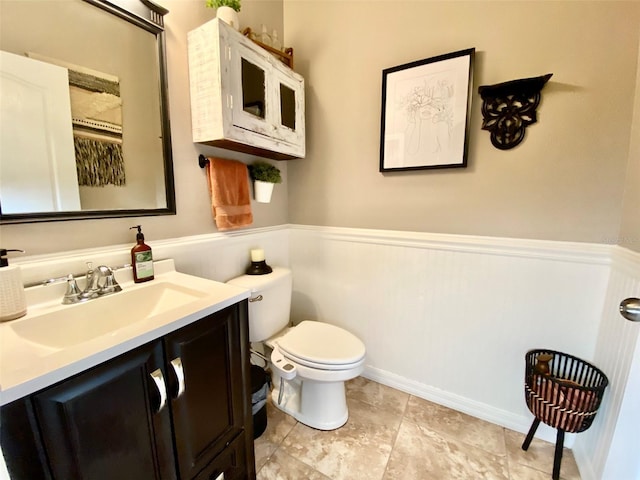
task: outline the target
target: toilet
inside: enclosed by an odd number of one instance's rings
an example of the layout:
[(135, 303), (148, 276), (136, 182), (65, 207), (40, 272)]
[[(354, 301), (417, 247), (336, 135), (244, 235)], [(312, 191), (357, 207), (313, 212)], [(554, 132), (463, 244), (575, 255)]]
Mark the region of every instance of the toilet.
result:
[(269, 356), (273, 374), (272, 400), (274, 405), (307, 426), (321, 430), (333, 430), (345, 424), (348, 418), (345, 389), (345, 382), (360, 375), (364, 369), (365, 347), (361, 340), (349, 332), (337, 326), (317, 321), (305, 320), (293, 327), (289, 327), (289, 319), (292, 289), (292, 274), (290, 270), (282, 267), (274, 267), (272, 273), (261, 275), (245, 275), (231, 279), (227, 283), (251, 290), (249, 301), (249, 338), (252, 343), (261, 342), (271, 351)]

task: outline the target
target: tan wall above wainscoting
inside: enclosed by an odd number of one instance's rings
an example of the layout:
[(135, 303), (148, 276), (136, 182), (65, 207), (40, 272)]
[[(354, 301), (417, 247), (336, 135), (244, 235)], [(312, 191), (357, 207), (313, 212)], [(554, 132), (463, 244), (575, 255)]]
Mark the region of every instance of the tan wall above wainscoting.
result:
[[(640, 252), (637, 190), (639, 118), (637, 65), (639, 48), (640, 2), (576, 2), (398, 1), (242, 0), (241, 26), (276, 28), (285, 45), (294, 46), (296, 70), (305, 77), (307, 112), (307, 159), (279, 163), (285, 182), (275, 188), (272, 204), (253, 204), (255, 228), (287, 223), (618, 244)], [(197, 154), (218, 155), (251, 163), (256, 157), (192, 144), (191, 136), (186, 33), (216, 15), (202, 0), (158, 0), (171, 12), (165, 17), (166, 27), (169, 95), (176, 190), (177, 216), (56, 222), (0, 226), (0, 242), (3, 247), (23, 248), (33, 255), (133, 242), (129, 226), (141, 223), (149, 241), (215, 232), (204, 173), (197, 165)], [(468, 168), (385, 174), (379, 173), (380, 114), (382, 69), (470, 47), (476, 47), (475, 81), (470, 129)], [(538, 123), (529, 127), (524, 142), (513, 150), (499, 151), (491, 145), (488, 132), (481, 130), (481, 102), (476, 87), (548, 73), (555, 74), (544, 88)]]
[[(307, 159), (289, 165), (290, 223), (601, 243), (618, 243), (632, 124), (640, 28), (640, 2), (529, 1), (354, 1), (284, 0), (286, 40), (297, 47), (296, 63), (307, 81)], [(475, 76), (467, 168), (409, 172), (378, 173), (379, 159), (382, 69), (472, 47), (476, 49)], [(482, 116), (478, 86), (547, 74), (554, 74), (543, 90), (537, 123), (528, 127), (525, 140), (514, 149), (502, 151), (492, 147), (488, 131), (481, 130)], [(638, 233), (638, 197), (629, 195), (629, 224)], [(638, 187), (637, 167), (627, 173), (637, 177), (631, 182)], [(633, 162), (638, 162), (637, 141)], [(634, 249), (640, 250), (638, 237)]]
[(640, 252), (640, 48), (638, 54), (638, 65), (636, 87), (634, 102), (634, 117), (632, 125), (629, 156), (626, 181), (624, 193), (624, 198), (622, 224), (618, 244), (635, 251)]

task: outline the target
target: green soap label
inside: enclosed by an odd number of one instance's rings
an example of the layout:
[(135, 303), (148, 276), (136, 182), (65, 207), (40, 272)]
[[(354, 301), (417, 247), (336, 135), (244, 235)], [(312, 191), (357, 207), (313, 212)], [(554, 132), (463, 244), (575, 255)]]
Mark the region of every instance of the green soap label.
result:
[(152, 253), (151, 249), (146, 251), (135, 253), (136, 263), (141, 262), (147, 262), (152, 261)]
[(146, 278), (154, 276), (153, 262), (152, 257), (152, 250), (141, 252), (135, 253), (135, 260), (136, 276), (140, 279)]

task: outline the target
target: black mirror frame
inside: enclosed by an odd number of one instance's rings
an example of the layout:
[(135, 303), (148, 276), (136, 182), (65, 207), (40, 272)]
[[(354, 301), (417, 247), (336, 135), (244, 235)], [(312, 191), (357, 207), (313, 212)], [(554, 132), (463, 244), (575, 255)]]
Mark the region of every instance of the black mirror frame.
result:
[(148, 0), (82, 0), (119, 17), (155, 35), (157, 44), (159, 75), (161, 118), (161, 130), (163, 139), (164, 173), (166, 200), (166, 208), (150, 209), (94, 210), (67, 212), (49, 212), (14, 214), (2, 214), (0, 205), (0, 224), (11, 224), (109, 218), (168, 215), (176, 215), (176, 207), (172, 151), (168, 101), (166, 51), (163, 16), (167, 14), (168, 10)]

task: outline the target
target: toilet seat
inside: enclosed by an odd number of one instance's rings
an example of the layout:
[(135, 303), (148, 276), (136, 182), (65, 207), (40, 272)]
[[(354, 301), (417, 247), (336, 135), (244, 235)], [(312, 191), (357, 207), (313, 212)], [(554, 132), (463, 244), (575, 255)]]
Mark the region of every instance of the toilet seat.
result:
[(365, 347), (360, 339), (340, 327), (320, 322), (310, 321), (303, 321), (276, 341), (279, 350), (294, 362), (312, 368), (327, 370), (346, 370), (363, 365), (365, 354)]

